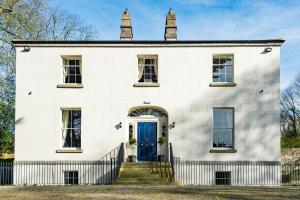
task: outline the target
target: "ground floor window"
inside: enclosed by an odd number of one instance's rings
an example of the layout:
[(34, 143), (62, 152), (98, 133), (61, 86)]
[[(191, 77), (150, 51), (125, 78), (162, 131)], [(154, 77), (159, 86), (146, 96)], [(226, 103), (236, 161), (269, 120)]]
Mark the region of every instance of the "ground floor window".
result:
[(64, 184), (78, 184), (78, 171), (65, 171), (64, 174)]
[(231, 183), (231, 172), (229, 171), (219, 171), (215, 172), (215, 184), (218, 185), (230, 185)]
[(233, 148), (233, 141), (234, 121), (234, 109), (232, 108), (214, 108), (213, 111), (213, 147), (218, 148)]
[(62, 112), (62, 146), (65, 148), (80, 148), (81, 146), (81, 110), (79, 109), (63, 109)]

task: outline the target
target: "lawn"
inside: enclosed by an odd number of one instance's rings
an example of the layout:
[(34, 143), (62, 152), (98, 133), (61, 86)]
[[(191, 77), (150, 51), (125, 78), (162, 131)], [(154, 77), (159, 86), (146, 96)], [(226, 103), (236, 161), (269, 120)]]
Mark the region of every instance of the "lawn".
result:
[(212, 200), (234, 199), (247, 200), (257, 199), (266, 200), (283, 200), (300, 199), (300, 187), (265, 188), (225, 187), (196, 187), (188, 186), (184, 187), (180, 186), (56, 186), (34, 187), (14, 187), (10, 186), (6, 187), (0, 187), (0, 199), (28, 199), (32, 200), (39, 199), (103, 199), (156, 199), (164, 200), (169, 199), (189, 199)]

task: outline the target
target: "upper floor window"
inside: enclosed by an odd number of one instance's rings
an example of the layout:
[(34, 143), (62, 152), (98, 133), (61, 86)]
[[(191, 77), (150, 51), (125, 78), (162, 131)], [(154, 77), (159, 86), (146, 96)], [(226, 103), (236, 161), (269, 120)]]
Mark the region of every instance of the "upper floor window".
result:
[(79, 109), (62, 109), (62, 147), (65, 148), (80, 148), (81, 146), (81, 110)]
[(158, 56), (156, 55), (138, 55), (138, 72), (139, 70), (138, 78), (138, 82), (141, 83), (157, 83), (158, 81)]
[(233, 55), (214, 55), (213, 58), (213, 82), (220, 83), (232, 83), (233, 81)]
[(63, 68), (62, 66), (63, 74), (63, 83), (66, 84), (81, 84), (82, 82), (82, 77), (81, 60), (81, 56), (63, 56)]
[(213, 147), (218, 148), (233, 148), (233, 141), (234, 121), (234, 109), (232, 108), (214, 108), (213, 111)]

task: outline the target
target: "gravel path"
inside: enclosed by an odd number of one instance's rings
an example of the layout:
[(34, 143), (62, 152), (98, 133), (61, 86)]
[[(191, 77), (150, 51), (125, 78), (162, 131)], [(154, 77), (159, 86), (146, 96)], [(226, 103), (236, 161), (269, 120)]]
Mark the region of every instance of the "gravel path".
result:
[(287, 200), (300, 199), (300, 187), (267, 188), (253, 188), (231, 187), (194, 187), (190, 186), (186, 187), (178, 186), (56, 186), (34, 187), (14, 187), (10, 186), (6, 187), (0, 187), (0, 200), (9, 199), (21, 200), (24, 199), (28, 200), (59, 199), (130, 199), (147, 200), (158, 199), (162, 200), (173, 199), (178, 199), (182, 200), (187, 199), (214, 200), (232, 199), (249, 200), (259, 199), (264, 200)]

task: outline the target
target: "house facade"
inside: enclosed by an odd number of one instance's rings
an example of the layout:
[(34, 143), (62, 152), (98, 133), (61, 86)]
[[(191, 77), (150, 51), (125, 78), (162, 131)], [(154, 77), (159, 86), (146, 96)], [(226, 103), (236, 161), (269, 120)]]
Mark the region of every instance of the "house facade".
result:
[(125, 11), (122, 18), (120, 41), (13, 41), (16, 48), (16, 121), (15, 144), (15, 161), (74, 161), (97, 160), (121, 143), (125, 144), (125, 160), (140, 162), (161, 160), (166, 162), (169, 158), (168, 144), (172, 143), (174, 155), (182, 161), (235, 162), (280, 162), (280, 48), (284, 41), (280, 39), (256, 40), (231, 40), (203, 41), (177, 40), (175, 12), (170, 11), (167, 16), (164, 41), (134, 41), (130, 15)]

